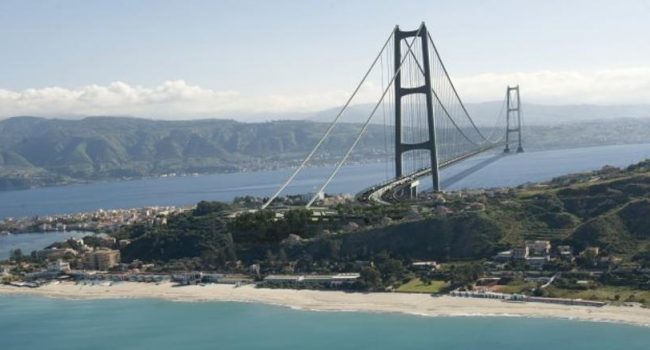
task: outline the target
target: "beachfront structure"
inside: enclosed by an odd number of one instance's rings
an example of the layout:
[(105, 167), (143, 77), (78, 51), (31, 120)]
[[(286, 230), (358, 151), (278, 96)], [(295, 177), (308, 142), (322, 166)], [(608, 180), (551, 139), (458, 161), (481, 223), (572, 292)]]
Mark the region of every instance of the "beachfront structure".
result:
[(323, 286), (338, 287), (356, 282), (360, 277), (360, 273), (339, 273), (341, 274), (325, 275), (270, 275), (264, 278), (264, 284), (268, 286)]
[(69, 263), (64, 261), (60, 259), (57, 260), (49, 263), (47, 269), (48, 271), (53, 272), (60, 272), (65, 273), (70, 272), (71, 268)]
[(498, 293), (487, 291), (453, 291), (448, 295), (455, 297), (490, 299), (498, 299), (511, 301), (530, 302), (548, 303), (552, 304), (571, 305), (582, 306), (601, 307), (607, 304), (604, 302), (578, 299), (558, 298), (536, 297), (518, 294)]
[(196, 271), (192, 272), (174, 274), (170, 277), (172, 281), (181, 285), (191, 285), (203, 283), (209, 283), (232, 284), (237, 285), (253, 283), (253, 279), (247, 276), (238, 274), (205, 273)]
[(92, 270), (100, 270), (104, 271), (109, 269), (119, 264), (120, 262), (120, 252), (117, 250), (103, 249), (99, 249), (92, 252), (87, 253), (84, 257), (84, 268)]

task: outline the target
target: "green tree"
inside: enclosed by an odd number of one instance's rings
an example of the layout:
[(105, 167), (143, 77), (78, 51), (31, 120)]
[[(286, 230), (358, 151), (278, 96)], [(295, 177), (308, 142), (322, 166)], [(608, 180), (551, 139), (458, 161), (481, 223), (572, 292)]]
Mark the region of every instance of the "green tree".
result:
[(24, 256), (22, 250), (19, 248), (18, 248), (10, 251), (10, 260), (18, 262), (23, 260), (24, 258)]
[(453, 265), (449, 272), (449, 278), (450, 284), (454, 287), (462, 286), (467, 285), (474, 283), (477, 279), (481, 277), (484, 271), (483, 266), (478, 263), (468, 263), (470, 264)]
[(361, 270), (359, 283), (363, 289), (374, 290), (380, 289), (382, 286), (382, 281), (380, 272), (376, 268), (372, 267), (366, 267)]

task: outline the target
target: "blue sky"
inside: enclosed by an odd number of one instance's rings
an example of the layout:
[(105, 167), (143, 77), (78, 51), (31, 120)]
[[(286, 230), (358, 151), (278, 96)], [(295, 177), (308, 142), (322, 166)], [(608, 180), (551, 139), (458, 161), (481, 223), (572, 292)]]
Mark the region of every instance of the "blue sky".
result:
[[(159, 97), (154, 91), (170, 91), (183, 101), (171, 101), (178, 115), (184, 115), (183, 97), (199, 105), (203, 99), (219, 98), (237, 100), (224, 109), (214, 102), (202, 109), (188, 110), (187, 115), (231, 110), (250, 111), (309, 111), (333, 105), (352, 89), (395, 24), (414, 29), (422, 21), (426, 22), (461, 93), (470, 102), (493, 100), (502, 95), (503, 82), (528, 84), (529, 100), (541, 103), (642, 103), (650, 98), (650, 1), (495, 1), (308, 1), (26, 1), (3, 0), (0, 4), (0, 102), (0, 118), (18, 113), (45, 114), (141, 113), (152, 117), (161, 112), (154, 106), (143, 106)], [(129, 101), (136, 103), (132, 109), (117, 107)]]

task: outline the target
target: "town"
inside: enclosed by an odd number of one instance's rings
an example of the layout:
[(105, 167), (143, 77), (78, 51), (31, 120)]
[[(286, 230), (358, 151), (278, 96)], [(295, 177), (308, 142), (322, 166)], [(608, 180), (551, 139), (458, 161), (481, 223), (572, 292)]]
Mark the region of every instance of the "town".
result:
[(63, 232), (68, 231), (107, 232), (113, 232), (125, 225), (142, 224), (164, 224), (167, 216), (188, 209), (171, 206), (154, 206), (145, 208), (98, 210), (93, 212), (81, 213), (14, 218), (10, 217), (0, 220), (0, 234), (4, 235), (31, 232)]
[[(650, 305), (650, 256), (645, 249), (640, 213), (650, 204), (643, 198), (642, 185), (650, 163), (643, 162), (626, 169), (606, 168), (590, 173), (560, 177), (549, 182), (504, 189), (482, 189), (420, 194), (415, 198), (388, 205), (367, 204), (350, 195), (319, 195), (314, 208), (304, 209), (304, 203), (312, 194), (280, 197), (270, 209), (256, 210), (265, 198), (240, 197), (229, 203), (203, 201), (192, 207), (181, 208), (169, 207), (98, 211), (91, 213), (17, 220), (5, 218), (3, 228), (15, 232), (35, 227), (42, 231), (76, 228), (90, 233), (84, 237), (74, 237), (33, 252), (13, 251), (9, 259), (0, 264), (3, 283), (19, 287), (35, 287), (50, 282), (73, 281), (77, 283), (172, 282), (180, 286), (211, 283), (248, 284), (266, 288), (324, 289), (415, 293), (515, 300), (535, 297), (537, 301), (597, 305), (608, 303), (643, 306)], [(614, 210), (621, 225), (614, 230), (600, 219)], [(635, 246), (619, 239), (621, 227), (639, 238)], [(606, 207), (599, 201), (602, 190), (613, 194)], [(598, 203), (590, 199), (598, 195)]]

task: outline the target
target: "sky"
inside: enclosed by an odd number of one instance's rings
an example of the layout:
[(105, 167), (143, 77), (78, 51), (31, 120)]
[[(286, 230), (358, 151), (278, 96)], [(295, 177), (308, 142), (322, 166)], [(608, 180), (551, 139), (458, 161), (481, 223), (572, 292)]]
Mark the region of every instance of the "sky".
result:
[[(58, 116), (129, 115), (153, 118), (188, 118), (236, 115), (258, 119), (260, 115), (289, 115), (325, 109), (343, 104), (396, 24), (405, 29), (415, 29), (424, 20), (465, 103), (501, 100), (506, 85), (520, 84), (525, 102), (547, 104), (645, 104), (650, 102), (650, 1), (636, 0), (606, 1), (554, 0), (534, 1), (485, 0), (443, 1), (431, 0), (395, 1), (327, 0), (224, 1), (104, 0), (55, 1), (3, 0), (0, 4), (0, 118), (21, 115)], [(372, 94), (367, 94), (357, 102), (370, 102)]]

